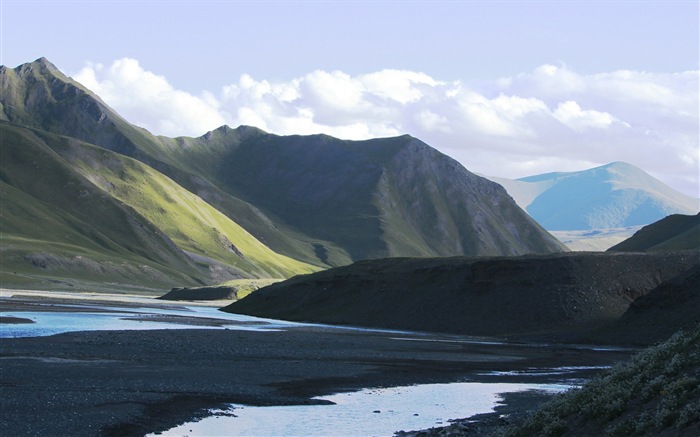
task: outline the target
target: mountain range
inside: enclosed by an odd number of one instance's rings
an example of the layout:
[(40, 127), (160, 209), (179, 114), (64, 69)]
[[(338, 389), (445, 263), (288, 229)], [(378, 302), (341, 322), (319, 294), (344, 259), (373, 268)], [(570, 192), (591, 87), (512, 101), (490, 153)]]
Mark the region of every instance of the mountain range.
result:
[(700, 200), (685, 195), (673, 189), (642, 170), (630, 164), (622, 162), (614, 162), (599, 167), (577, 172), (559, 172), (536, 175), (514, 180), (494, 177), (490, 178), (503, 186), (519, 205), (547, 230), (558, 231), (595, 230), (636, 227), (650, 224), (672, 214), (694, 215), (700, 211)]
[(16, 68), (0, 67), (0, 108), (2, 227), (3, 286), (47, 287), (96, 287), (119, 289), (132, 285), (142, 288), (207, 285), (239, 278), (283, 278), (366, 259), (400, 256), (509, 255), (558, 252), (568, 250), (517, 205), (501, 186), (468, 171), (462, 165), (410, 135), (353, 142), (322, 135), (302, 136), (277, 136), (252, 127), (221, 127), (198, 138), (156, 136), (126, 121), (94, 94), (62, 73), (43, 58)]

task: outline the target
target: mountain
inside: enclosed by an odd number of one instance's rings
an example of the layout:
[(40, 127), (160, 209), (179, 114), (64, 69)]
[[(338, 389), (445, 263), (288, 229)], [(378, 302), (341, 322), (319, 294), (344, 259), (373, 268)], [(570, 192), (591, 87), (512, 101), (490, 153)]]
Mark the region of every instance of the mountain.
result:
[(107, 288), (129, 288), (129, 284), (139, 284), (147, 289), (187, 285), (200, 285), (237, 278), (282, 278), (319, 269), (273, 252), (232, 221), (196, 196), (141, 162), (67, 137), (0, 122), (0, 136), (2, 140), (2, 161), (0, 165), (0, 192), (2, 196), (2, 225), (3, 285), (12, 284), (34, 286), (51, 282), (75, 287), (94, 282), (111, 283)]
[(682, 250), (693, 249), (697, 250), (700, 249), (700, 213), (692, 216), (677, 214), (671, 215), (660, 220), (641, 229), (628, 239), (608, 249), (610, 251), (624, 251), (629, 252)]
[[(566, 249), (516, 205), (501, 187), (466, 170), (462, 165), (411, 136), (360, 141), (346, 141), (323, 135), (301, 136), (276, 136), (245, 125), (235, 129), (224, 126), (197, 138), (156, 136), (127, 122), (91, 92), (56, 69), (44, 58), (15, 68), (0, 67), (0, 117), (7, 122), (2, 126), (17, 133), (9, 138), (39, 136), (36, 152), (56, 158), (46, 161), (42, 173), (51, 174), (58, 166), (115, 203), (132, 209), (198, 265), (218, 266), (234, 275), (261, 277), (307, 272), (310, 264), (316, 268), (347, 264), (355, 260), (393, 256), (505, 255), (558, 252)], [(17, 174), (31, 170), (32, 156), (20, 153), (23, 146), (3, 141), (3, 146), (14, 150), (4, 166)], [(40, 191), (31, 191), (28, 184), (12, 183), (17, 196), (41, 197)], [(258, 249), (246, 252), (247, 243), (238, 240), (244, 236)], [(258, 243), (270, 250), (255, 258), (252, 254), (264, 251)], [(55, 192), (65, 185), (54, 185)], [(220, 246), (211, 242), (220, 239)]]
[(664, 253), (573, 253), (511, 257), (460, 257), (424, 259), (400, 258), (364, 261), (294, 278), (265, 287), (222, 309), (228, 312), (277, 319), (415, 331), (438, 332), (483, 336), (499, 336), (524, 339), (567, 340), (574, 339), (617, 320), (626, 312), (632, 302), (648, 293), (661, 283), (700, 265), (700, 258), (697, 251)]
[(500, 178), (490, 178), (502, 185), (521, 207), (546, 229), (552, 231), (592, 230), (597, 229), (624, 228), (650, 224), (670, 214), (696, 214), (700, 209), (700, 201), (685, 195), (674, 190), (635, 166), (620, 161), (580, 172), (556, 173), (549, 173), (512, 180)]
[[(501, 187), (471, 173), (458, 163), (415, 138), (407, 136), (360, 141), (346, 141), (323, 135), (301, 136), (276, 136), (248, 127), (233, 129), (223, 127), (196, 139), (190, 139), (181, 150), (190, 150), (190, 163), (202, 162), (209, 171), (208, 177), (225, 191), (255, 206), (273, 220), (278, 219), (288, 228), (314, 239), (316, 252), (320, 260), (336, 266), (332, 256), (339, 257), (342, 264), (353, 260), (398, 256), (509, 255), (535, 252), (544, 253), (565, 249), (554, 238), (547, 234), (510, 199)], [(193, 165), (189, 170), (198, 171)]]

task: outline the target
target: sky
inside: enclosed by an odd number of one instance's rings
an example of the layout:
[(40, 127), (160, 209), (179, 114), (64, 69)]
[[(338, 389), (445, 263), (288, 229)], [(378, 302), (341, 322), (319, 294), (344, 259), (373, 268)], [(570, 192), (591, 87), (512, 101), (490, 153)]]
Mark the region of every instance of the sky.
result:
[(120, 1), (0, 0), (0, 64), (12, 67), (43, 57), (97, 94), (127, 120), (161, 136), (199, 136), (222, 125), (253, 125), (278, 135), (324, 133), (349, 140), (410, 134), (461, 162), (470, 171), (489, 176), (515, 178), (555, 171), (578, 171), (620, 160), (636, 165), (684, 194), (700, 198), (700, 1), (587, 0), (496, 1), (153, 1)]

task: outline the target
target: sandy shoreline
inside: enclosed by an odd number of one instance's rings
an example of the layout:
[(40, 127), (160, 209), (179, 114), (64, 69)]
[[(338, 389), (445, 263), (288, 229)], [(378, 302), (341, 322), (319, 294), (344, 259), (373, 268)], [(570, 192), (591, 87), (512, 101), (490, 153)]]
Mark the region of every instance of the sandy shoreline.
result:
[[(489, 375), (488, 372), (563, 366), (598, 366), (611, 364), (629, 356), (629, 351), (599, 351), (562, 345), (480, 344), (462, 336), (361, 331), (324, 327), (297, 327), (282, 331), (203, 330), (103, 331), (66, 333), (47, 337), (0, 339), (0, 394), (3, 400), (3, 413), (0, 418), (0, 434), (5, 435), (140, 435), (166, 429), (204, 414), (205, 409), (232, 403), (256, 405), (312, 404), (310, 397), (363, 388), (437, 382), (471, 381), (524, 382), (521, 375)], [(554, 377), (544, 375), (526, 382), (552, 382)], [(31, 306), (33, 298), (23, 295), (16, 303)], [(52, 296), (37, 296), (34, 302), (46, 305)], [(69, 296), (61, 296), (54, 304), (56, 310)], [(12, 299), (2, 299), (3, 308), (12, 307)]]

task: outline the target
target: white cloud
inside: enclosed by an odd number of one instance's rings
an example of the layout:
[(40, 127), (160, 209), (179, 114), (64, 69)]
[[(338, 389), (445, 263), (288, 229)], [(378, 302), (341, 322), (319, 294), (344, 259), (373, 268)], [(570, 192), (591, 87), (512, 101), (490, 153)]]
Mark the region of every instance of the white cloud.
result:
[(401, 70), (386, 70), (361, 76), (359, 80), (364, 86), (368, 93), (381, 97), (393, 100), (402, 104), (410, 103), (419, 100), (425, 95), (422, 89), (435, 87), (440, 84), (429, 76), (423, 73)]
[(606, 112), (602, 112), (593, 110), (582, 110), (580, 106), (574, 101), (568, 101), (560, 103), (552, 115), (561, 122), (574, 130), (579, 132), (588, 128), (605, 128), (611, 125), (616, 120), (613, 116)]
[(200, 98), (173, 88), (165, 78), (143, 69), (137, 60), (124, 58), (114, 62), (109, 68), (99, 65), (87, 65), (73, 78), (94, 92), (129, 121), (146, 128), (156, 134), (169, 135), (198, 134), (214, 128), (226, 123), (227, 118), (218, 106), (218, 100), (210, 93), (204, 93)]
[(614, 161), (627, 161), (659, 176), (679, 189), (698, 196), (700, 72), (696, 71), (671, 74), (639, 72), (627, 70), (585, 75), (563, 66), (543, 65), (530, 72), (486, 82), (441, 81), (421, 72), (386, 70), (355, 76), (339, 71), (316, 71), (284, 81), (261, 80), (245, 75), (218, 90), (207, 90), (197, 96), (175, 89), (165, 78), (143, 69), (136, 60), (124, 58), (107, 67), (89, 64), (74, 77), (100, 96), (128, 120), (157, 134), (198, 136), (223, 124), (249, 124), (277, 134), (303, 134), (324, 133), (346, 139), (362, 139), (409, 133), (457, 159), (470, 170), (484, 174), (507, 177), (519, 177), (542, 172), (578, 170)]
[(435, 113), (429, 110), (424, 110), (415, 115), (415, 119), (418, 126), (427, 132), (440, 131), (446, 133), (450, 133), (451, 131), (449, 121), (446, 117)]

